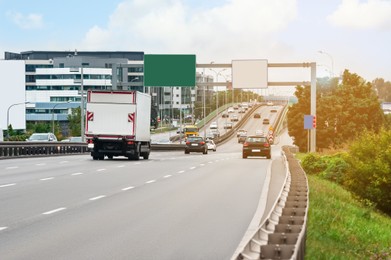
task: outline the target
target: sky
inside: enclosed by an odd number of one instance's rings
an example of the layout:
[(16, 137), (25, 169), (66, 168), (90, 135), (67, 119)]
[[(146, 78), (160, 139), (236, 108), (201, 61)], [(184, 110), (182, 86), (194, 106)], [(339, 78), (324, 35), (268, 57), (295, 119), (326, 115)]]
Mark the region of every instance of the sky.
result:
[[(0, 59), (4, 59), (4, 52), (45, 51), (142, 51), (146, 54), (196, 54), (197, 63), (229, 63), (233, 60), (246, 59), (267, 59), (269, 63), (308, 62), (317, 62), (317, 77), (338, 76), (346, 69), (370, 81), (380, 77), (391, 82), (391, 0), (212, 0), (69, 0), (65, 1), (39, 0), (30, 1), (14, 0), (0, 0)], [(297, 75), (295, 71), (284, 69), (270, 73), (274, 81), (281, 81), (280, 77), (289, 73)], [(292, 80), (308, 81), (310, 73), (300, 71), (300, 79), (292, 78)]]

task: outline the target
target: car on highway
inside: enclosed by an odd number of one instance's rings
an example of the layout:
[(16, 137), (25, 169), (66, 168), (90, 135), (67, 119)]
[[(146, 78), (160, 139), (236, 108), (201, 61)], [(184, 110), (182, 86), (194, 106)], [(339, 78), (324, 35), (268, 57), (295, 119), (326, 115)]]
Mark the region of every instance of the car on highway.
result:
[(259, 118), (260, 119), (261, 118), (261, 114), (259, 113), (254, 113), (254, 117), (253, 115), (254, 118)]
[(223, 113), (222, 116), (222, 118), (229, 118), (229, 114), (227, 113)]
[(235, 122), (239, 121), (238, 116), (239, 115), (233, 114), (230, 119), (232, 121), (230, 122)]
[(228, 122), (224, 124), (224, 129), (232, 129), (233, 127), (233, 123), (232, 122)]
[(239, 108), (238, 113), (245, 113), (246, 112), (244, 108)]
[(277, 110), (278, 110), (276, 106), (275, 106), (271, 108), (270, 111), (271, 112), (277, 112)]
[(255, 136), (248, 136), (244, 142), (243, 144), (242, 153), (242, 158), (246, 158), (249, 156), (263, 156), (267, 158), (267, 159), (271, 159), (271, 146), (267, 138), (268, 137), (261, 136), (257, 136), (253, 135)]
[(32, 142), (50, 142), (52, 141), (57, 142), (57, 140), (56, 136), (52, 133), (34, 133), (25, 141)]
[(217, 129), (218, 127), (218, 125), (216, 121), (214, 121), (210, 124), (209, 128), (212, 129)]
[(233, 107), (229, 107), (228, 109), (228, 113), (234, 113), (234, 108)]
[(211, 133), (213, 136), (213, 138), (219, 138), (220, 137), (220, 133), (218, 129), (211, 129), (209, 133)]
[(61, 142), (82, 142), (82, 137), (80, 136), (72, 136), (74, 137), (70, 137), (66, 139), (61, 140)]
[(267, 106), (273, 106), (273, 102), (269, 101), (268, 103), (267, 101)]
[(247, 132), (245, 133), (241, 133), (238, 138), (238, 143), (244, 143), (245, 139), (246, 141), (247, 136)]
[(270, 124), (270, 120), (268, 118), (264, 118), (263, 120), (263, 124)]
[(237, 132), (237, 136), (238, 138), (241, 134), (245, 133), (243, 134), (247, 134), (247, 130), (243, 129), (239, 129)]
[(208, 152), (208, 148), (206, 142), (203, 137), (197, 136), (192, 136), (187, 138), (185, 149), (185, 154), (189, 154), (191, 152), (202, 152), (203, 154), (207, 154)]
[(212, 150), (212, 151), (216, 152), (217, 148), (217, 147), (213, 140), (206, 140), (206, 142), (208, 150)]

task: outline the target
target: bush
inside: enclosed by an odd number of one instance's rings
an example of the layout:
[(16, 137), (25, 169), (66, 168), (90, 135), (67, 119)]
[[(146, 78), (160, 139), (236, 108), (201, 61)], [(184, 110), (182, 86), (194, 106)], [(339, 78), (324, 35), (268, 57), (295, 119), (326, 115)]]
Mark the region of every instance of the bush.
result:
[(346, 155), (344, 154), (337, 154), (330, 156), (326, 156), (323, 158), (327, 166), (327, 168), (319, 175), (325, 179), (335, 182), (339, 184), (343, 184), (345, 177), (345, 175), (350, 166), (349, 165), (346, 161)]
[(304, 157), (301, 163), (302, 166), (305, 172), (308, 174), (316, 175), (319, 174), (324, 171), (327, 167), (327, 165), (323, 158), (319, 155), (318, 154), (310, 153)]
[(347, 172), (346, 176), (345, 185), (352, 191), (364, 199), (368, 199), (376, 204), (378, 208), (390, 215), (391, 213), (391, 159), (391, 130), (382, 130), (377, 134), (370, 132), (365, 132), (355, 141), (351, 144), (348, 158), (348, 162), (351, 167)]

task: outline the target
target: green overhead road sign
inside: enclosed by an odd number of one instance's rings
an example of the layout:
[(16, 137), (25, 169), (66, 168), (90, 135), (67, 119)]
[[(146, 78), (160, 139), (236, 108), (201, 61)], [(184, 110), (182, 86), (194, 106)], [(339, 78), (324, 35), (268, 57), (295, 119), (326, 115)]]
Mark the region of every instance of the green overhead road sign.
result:
[(175, 55), (153, 54), (144, 55), (144, 85), (148, 87), (172, 86), (185, 87), (194, 87), (196, 84), (196, 55)]

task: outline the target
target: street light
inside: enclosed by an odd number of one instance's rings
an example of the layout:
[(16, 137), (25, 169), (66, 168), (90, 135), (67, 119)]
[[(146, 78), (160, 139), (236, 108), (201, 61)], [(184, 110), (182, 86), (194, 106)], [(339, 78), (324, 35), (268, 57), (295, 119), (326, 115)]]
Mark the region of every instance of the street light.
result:
[[(216, 121), (218, 126), (218, 113), (219, 109), (218, 98), (218, 86), (216, 86)], [(221, 71), (217, 72), (215, 70), (211, 69), (208, 70), (210, 70), (216, 74), (216, 82), (218, 82), (218, 75), (221, 75), (219, 74), (227, 69), (222, 69)], [(211, 64), (215, 63), (212, 60)]]
[[(65, 104), (63, 103), (57, 103), (59, 104), (55, 104), (52, 109), (52, 132), (54, 135), (54, 110), (58, 105)], [(65, 103), (70, 103), (70, 100), (69, 100)]]
[(7, 141), (9, 138), (9, 124), (10, 126), (9, 121), (9, 112), (10, 108), (17, 105), (26, 104), (31, 103), (29, 102), (23, 102), (21, 103), (16, 103), (9, 106), (7, 110)]
[(331, 62), (331, 72), (333, 78), (334, 76), (334, 61), (332, 55), (328, 53), (321, 50), (317, 51), (321, 54), (325, 54), (326, 55), (330, 58)]

